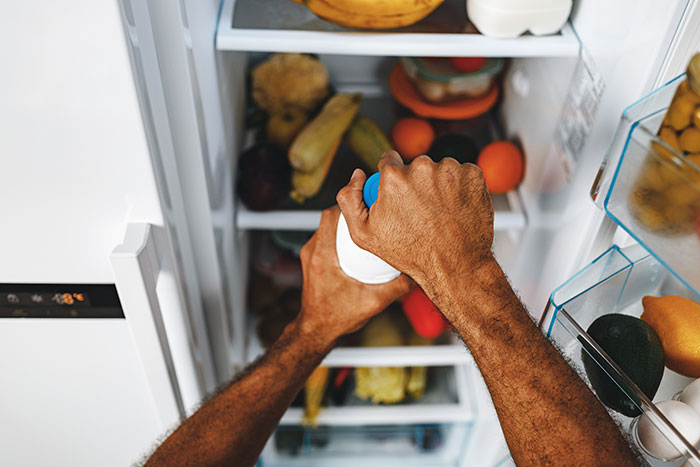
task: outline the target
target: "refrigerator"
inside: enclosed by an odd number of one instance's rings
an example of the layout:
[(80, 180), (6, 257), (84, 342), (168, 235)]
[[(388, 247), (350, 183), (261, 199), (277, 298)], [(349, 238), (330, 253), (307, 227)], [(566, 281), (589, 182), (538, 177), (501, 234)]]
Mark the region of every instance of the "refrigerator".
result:
[[(247, 293), (261, 242), (272, 232), (313, 232), (320, 220), (320, 209), (251, 211), (236, 196), (237, 158), (251, 143), (246, 98), (250, 67), (274, 52), (314, 53), (326, 66), (336, 91), (363, 92), (363, 109), (388, 130), (397, 108), (387, 88), (387, 77), (397, 57), (456, 56), (502, 57), (509, 61), (500, 81), (500, 99), (488, 118), (489, 138), (517, 140), (525, 155), (525, 176), (518, 189), (495, 197), (495, 255), (533, 318), (552, 336), (553, 316), (562, 306), (560, 284), (580, 284), (580, 269), (595, 260), (639, 247), (633, 230), (618, 227), (590, 187), (610, 187), (611, 170), (620, 164), (625, 127), (619, 122), (626, 107), (680, 74), (700, 44), (700, 1), (576, 1), (566, 26), (554, 35), (492, 40), (465, 26), (465, 1), (446, 0), (426, 22), (398, 31), (356, 31), (333, 26), (290, 0), (119, 0), (115, 2), (70, 1), (5, 4), (0, 19), (0, 52), (4, 66), (0, 79), (0, 290), (0, 461), (2, 465), (124, 465), (140, 461), (183, 418), (263, 352)], [(430, 383), (422, 400), (396, 405), (350, 404), (323, 409), (317, 430), (301, 428), (302, 408), (290, 407), (260, 458), (259, 465), (512, 465), (486, 388), (470, 355), (458, 339), (451, 337), (441, 344), (422, 347), (338, 347), (322, 363), (330, 367), (429, 366)], [(657, 260), (642, 248), (632, 262)]]

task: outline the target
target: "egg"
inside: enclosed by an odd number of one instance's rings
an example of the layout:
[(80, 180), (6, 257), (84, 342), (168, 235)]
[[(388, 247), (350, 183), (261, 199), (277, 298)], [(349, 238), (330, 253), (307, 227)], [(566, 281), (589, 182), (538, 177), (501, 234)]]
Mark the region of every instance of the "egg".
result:
[(700, 378), (685, 387), (680, 396), (680, 401), (690, 405), (694, 410), (700, 414)]
[[(691, 407), (687, 404), (679, 401), (664, 401), (656, 404), (657, 407), (664, 415), (686, 439), (689, 442), (694, 445), (700, 442), (700, 415)], [(637, 436), (643, 447), (653, 455), (662, 459), (673, 459), (679, 457), (681, 454), (653, 424), (647, 415), (642, 415), (638, 421), (637, 426)]]

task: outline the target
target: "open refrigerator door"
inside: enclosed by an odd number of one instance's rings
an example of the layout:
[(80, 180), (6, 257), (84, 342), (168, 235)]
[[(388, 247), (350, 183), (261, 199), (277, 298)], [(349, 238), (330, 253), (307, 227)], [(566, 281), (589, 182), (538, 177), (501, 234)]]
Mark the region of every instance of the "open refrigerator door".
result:
[[(147, 127), (154, 139), (156, 178), (175, 203), (168, 215), (176, 230), (189, 233), (176, 239), (186, 258), (185, 273), (203, 284), (201, 294), (219, 380), (223, 382), (256, 357), (293, 309), (300, 282), (297, 250), (319, 223), (320, 210), (333, 204), (337, 191), (361, 162), (346, 142), (341, 143), (319, 189), (302, 204), (286, 199), (262, 211), (239, 197), (243, 185), (239, 168), (244, 154), (267, 139), (270, 117), (251, 97), (251, 71), (277, 52), (311, 54), (322, 64), (334, 92), (363, 95), (358, 114), (370, 118), (388, 136), (398, 119), (426, 116), (437, 138), (456, 134), (467, 138), (473, 154), (495, 140), (514, 141), (525, 156), (524, 178), (517, 188), (495, 196), (495, 254), (533, 316), (543, 309), (550, 291), (586, 261), (607, 248), (614, 229), (592, 205), (587, 194), (623, 106), (656, 84), (660, 70), (672, 69), (686, 27), (697, 15), (695, 1), (679, 1), (663, 6), (652, 1), (607, 3), (595, 1), (577, 3), (570, 21), (558, 34), (495, 40), (468, 29), (463, 2), (447, 1), (422, 23), (399, 32), (356, 32), (329, 24), (293, 2), (234, 0), (141, 5), (123, 0), (122, 8)], [(367, 462), (384, 462), (399, 452), (412, 454), (397, 459), (406, 465), (413, 461), (441, 465), (507, 465), (504, 443), (485, 387), (461, 342), (448, 334), (427, 346), (407, 346), (412, 330), (403, 322), (404, 335), (395, 346), (362, 346), (351, 338), (329, 354), (323, 365), (330, 368), (329, 374), (351, 373), (357, 383), (358, 368), (422, 368), (427, 381), (423, 397), (390, 405), (376, 405), (350, 392), (332, 402), (333, 386), (329, 381), (315, 429), (303, 425), (303, 407), (291, 407), (261, 458), (262, 465), (357, 464), (358, 447), (373, 441)], [(503, 60), (503, 70), (489, 91), (497, 95), (483, 112), (451, 121), (400, 100), (391, 85), (393, 70), (419, 56), (429, 61), (448, 56), (476, 56)], [(254, 303), (262, 294), (275, 297), (274, 303)], [(272, 150), (257, 155), (280, 161)], [(316, 111), (302, 117), (311, 120)]]

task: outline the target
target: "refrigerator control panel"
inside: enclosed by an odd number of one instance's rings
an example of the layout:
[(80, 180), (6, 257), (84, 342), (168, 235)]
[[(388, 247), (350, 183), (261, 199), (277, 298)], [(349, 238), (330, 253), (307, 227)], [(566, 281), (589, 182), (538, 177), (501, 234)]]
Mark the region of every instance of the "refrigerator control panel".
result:
[(124, 316), (115, 286), (110, 284), (0, 284), (0, 318), (124, 318)]

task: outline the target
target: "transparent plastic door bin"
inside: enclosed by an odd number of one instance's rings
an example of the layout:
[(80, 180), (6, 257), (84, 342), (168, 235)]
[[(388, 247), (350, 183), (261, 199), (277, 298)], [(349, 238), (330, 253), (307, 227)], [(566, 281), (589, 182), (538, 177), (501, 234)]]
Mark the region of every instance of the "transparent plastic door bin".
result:
[[(658, 409), (654, 402), (669, 400), (693, 380), (680, 375), (666, 368), (659, 388), (652, 402), (585, 332), (593, 321), (600, 316), (611, 313), (616, 313), (638, 317), (644, 312), (641, 301), (644, 296), (680, 295), (697, 302), (700, 298), (679, 280), (662, 264), (640, 247), (636, 246), (622, 250), (615, 245), (554, 291), (543, 324), (543, 329), (549, 339), (555, 343), (572, 365), (590, 386), (582, 361), (583, 351), (592, 358), (643, 414), (639, 417), (647, 417), (678, 451), (686, 454), (670, 463), (661, 461), (640, 448), (651, 465), (680, 465), (691, 456), (700, 461), (697, 447), (688, 442)], [(633, 439), (633, 418), (610, 411)]]
[[(657, 134), (676, 90), (685, 79), (685, 75), (681, 75), (626, 109), (602, 171), (592, 191), (596, 203), (604, 209), (607, 215), (623, 228), (691, 288), (700, 292), (700, 184), (700, 154), (684, 154), (660, 139)], [(621, 150), (621, 155), (616, 166), (606, 166), (608, 162), (614, 161)]]

